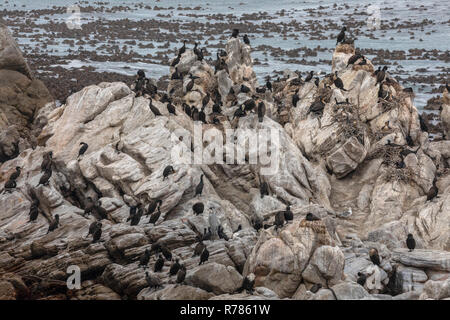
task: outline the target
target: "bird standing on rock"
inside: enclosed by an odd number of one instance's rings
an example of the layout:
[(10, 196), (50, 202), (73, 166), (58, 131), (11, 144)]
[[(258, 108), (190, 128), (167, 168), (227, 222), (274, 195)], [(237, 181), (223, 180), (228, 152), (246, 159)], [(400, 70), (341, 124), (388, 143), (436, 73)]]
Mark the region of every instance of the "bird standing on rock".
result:
[(11, 174), (9, 178), (9, 180), (18, 180), (16, 179), (20, 176), (21, 170), (21, 168), (17, 166), (16, 169), (16, 171)]
[(156, 212), (155, 212), (151, 215), (149, 219), (149, 223), (156, 224), (156, 223), (158, 220), (161, 214), (160, 207), (161, 206), (158, 206)]
[(369, 255), (370, 259), (375, 265), (380, 266), (381, 261), (379, 255), (378, 250), (375, 248), (371, 248), (369, 251)]
[(92, 243), (94, 243), (98, 242), (101, 238), (102, 233), (102, 229), (101, 225), (102, 227), (101, 223), (96, 230), (95, 230), (93, 235), (93, 239)]
[(88, 144), (84, 142), (82, 142), (80, 143), (81, 147), (79, 150), (78, 157), (78, 158), (86, 152), (88, 148)]
[(29, 222), (35, 221), (37, 219), (39, 212), (39, 201), (38, 199), (34, 199), (30, 207), (29, 215), (30, 217)]
[(169, 276), (172, 276), (177, 274), (181, 266), (179, 263), (179, 259), (176, 259), (176, 260), (172, 265), (169, 270)]
[(51, 167), (47, 169), (41, 177), (37, 186), (41, 185), (48, 185), (50, 177), (52, 176), (52, 171)]
[(162, 200), (158, 199), (156, 199), (152, 201), (149, 205), (146, 215), (151, 215), (159, 205), (160, 207), (162, 203)]
[(43, 160), (41, 164), (41, 172), (43, 172), (50, 168), (52, 163), (52, 159), (53, 153), (51, 150), (43, 155)]
[(278, 212), (277, 212), (275, 216), (275, 228), (277, 231), (279, 227), (280, 229), (284, 224), (285, 220), (284, 216), (284, 212), (282, 211)]
[(184, 282), (186, 275), (186, 268), (183, 264), (180, 268), (180, 269), (177, 274), (177, 276), (176, 283), (180, 284)]
[(408, 234), (407, 237), (406, 243), (407, 247), (411, 253), (415, 248), (416, 246), (416, 242), (412, 234)]
[(209, 252), (207, 248), (205, 247), (202, 253), (201, 253), (199, 265), (204, 264), (204, 262), (208, 261), (209, 257)]
[(204, 211), (204, 204), (202, 202), (198, 202), (194, 204), (192, 208), (195, 214), (198, 215), (203, 213)]
[(58, 228), (59, 224), (59, 216), (57, 213), (54, 217), (54, 219), (50, 224), (48, 229), (47, 234), (53, 231)]
[(305, 82), (309, 82), (313, 77), (313, 73), (315, 72), (312, 71), (311, 70), (305, 79)]
[(198, 185), (196, 186), (195, 191), (195, 195), (194, 197), (198, 196), (196, 195), (201, 195), (203, 190), (204, 185), (203, 180), (204, 175), (202, 174), (200, 178), (200, 181)]
[(367, 276), (367, 275), (361, 272), (358, 272), (357, 276), (358, 274), (357, 282), (359, 285), (364, 286), (366, 282)]
[(151, 254), (149, 249), (145, 249), (144, 253), (141, 256), (139, 262), (139, 266), (143, 266), (145, 270), (149, 262)]
[(202, 240), (200, 238), (200, 240), (197, 244), (194, 249), (194, 252), (192, 257), (194, 257), (200, 255), (201, 255), (201, 254), (206, 247)]
[(164, 259), (162, 255), (160, 254), (159, 253), (159, 257), (155, 263), (154, 268), (154, 272), (160, 272), (162, 269), (164, 265)]
[(287, 204), (286, 209), (284, 212), (284, 217), (286, 221), (287, 222), (292, 221), (294, 217), (293, 214), (293, 213), (290, 208), (290, 205), (288, 205)]
[(236, 29), (236, 28), (232, 30), (232, 34), (231, 37), (233, 38), (237, 38), (239, 34), (239, 29)]
[(167, 109), (170, 114), (176, 115), (176, 110), (175, 108), (170, 101), (169, 101), (167, 105)]
[(250, 45), (250, 42), (247, 34), (245, 34), (243, 38), (243, 40), (246, 45)]
[(166, 178), (171, 174), (175, 173), (173, 166), (169, 165), (168, 166), (167, 165), (163, 171), (163, 180), (165, 180), (165, 178)]
[(344, 41), (345, 37), (345, 31), (347, 31), (347, 28), (344, 26), (341, 30), (337, 37), (337, 41), (336, 44), (337, 44)]
[(312, 213), (308, 213), (306, 216), (306, 221), (320, 221), (321, 219), (317, 217)]
[(152, 103), (152, 99), (150, 99), (149, 103), (149, 107), (152, 112), (155, 116), (160, 116), (162, 115), (157, 107), (155, 107)]
[(335, 71), (334, 83), (336, 87), (340, 89), (340, 90), (347, 91), (349, 90), (344, 89), (344, 85), (342, 79), (337, 75), (337, 71)]
[(149, 287), (151, 288), (155, 288), (155, 289), (162, 286), (162, 283), (160, 279), (155, 275), (153, 276), (146, 272), (146, 281)]
[(297, 104), (300, 99), (298, 95), (298, 93), (299, 89), (297, 89), (292, 97), (292, 104), (294, 108), (297, 107)]

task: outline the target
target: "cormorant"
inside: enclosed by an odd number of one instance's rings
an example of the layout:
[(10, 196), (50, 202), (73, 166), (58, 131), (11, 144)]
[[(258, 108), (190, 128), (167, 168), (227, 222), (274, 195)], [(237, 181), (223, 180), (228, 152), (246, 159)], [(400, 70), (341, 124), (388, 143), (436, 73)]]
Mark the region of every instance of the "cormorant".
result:
[(155, 212), (151, 215), (149, 219), (149, 223), (155, 224), (159, 218), (161, 214), (160, 207), (161, 206), (158, 206), (156, 212)]
[(204, 111), (205, 107), (204, 105), (199, 112), (198, 115), (199, 121), (200, 121), (206, 124), (206, 115)]
[(344, 26), (341, 30), (337, 37), (337, 41), (336, 44), (337, 44), (344, 41), (345, 37), (345, 31), (347, 31), (346, 27)]
[(204, 262), (208, 261), (209, 257), (209, 252), (207, 248), (205, 247), (202, 253), (201, 253), (199, 265), (203, 264)]
[(316, 101), (309, 107), (308, 115), (311, 112), (318, 113), (322, 112), (324, 109), (325, 105), (321, 99), (320, 99)]
[(385, 78), (385, 73), (387, 69), (387, 66), (384, 66), (382, 70), (378, 72), (376, 76), (377, 76), (377, 83), (381, 83)]
[(170, 101), (169, 101), (167, 105), (167, 109), (170, 114), (176, 115), (176, 110), (175, 108)]
[(95, 204), (91, 197), (87, 197), (85, 202), (84, 209), (84, 214), (85, 216), (92, 212), (93, 209)]
[(191, 117), (192, 111), (190, 106), (183, 102), (182, 107), (183, 105), (183, 111), (190, 117)]
[(436, 185), (436, 178), (434, 178), (432, 187), (429, 190), (427, 194), (427, 201), (429, 201), (436, 197), (439, 191)]
[(261, 177), (260, 179), (260, 190), (261, 200), (266, 194), (268, 197), (269, 193), (268, 184), (264, 181), (265, 182), (261, 181)]
[(49, 180), (52, 175), (52, 171), (51, 167), (47, 169), (41, 177), (37, 186), (41, 185), (48, 185)]
[(160, 272), (162, 269), (164, 265), (164, 259), (160, 253), (159, 256), (156, 262), (155, 263), (154, 268), (154, 272)]
[(429, 132), (429, 129), (427, 123), (422, 116), (422, 115), (419, 114), (419, 120), (421, 131), (425, 132)]
[(369, 250), (369, 255), (370, 259), (375, 265), (380, 266), (380, 258), (378, 252), (379, 251), (375, 248), (373, 248)]
[(207, 241), (207, 240), (211, 240), (211, 236), (212, 236), (210, 228), (206, 229), (205, 227), (204, 229), (204, 234), (202, 238), (202, 240)]
[(320, 221), (321, 219), (316, 216), (312, 213), (308, 213), (306, 216), (306, 221)]
[(140, 204), (137, 211), (133, 216), (132, 215), (130, 220), (131, 220), (130, 224), (131, 226), (135, 226), (138, 225), (143, 214), (143, 209), (141, 205)]
[(197, 244), (194, 249), (194, 253), (192, 257), (194, 257), (200, 255), (206, 247), (201, 239)]
[(359, 285), (364, 286), (366, 282), (367, 276), (367, 275), (361, 272), (358, 272), (357, 276), (358, 274), (357, 282)]
[(195, 195), (194, 197), (198, 196), (196, 195), (201, 195), (203, 190), (204, 183), (203, 182), (203, 175), (204, 177), (203, 173), (200, 178), (200, 181), (198, 185), (196, 186), (195, 191)]
[(250, 88), (248, 87), (243, 84), (242, 84), (240, 88), (240, 92), (244, 93), (248, 93), (250, 92)]
[(85, 153), (88, 148), (88, 144), (84, 142), (82, 142), (80, 143), (81, 147), (79, 150), (78, 157), (79, 157)]
[[(267, 79), (266, 84), (267, 89), (272, 92), (273, 89), (272, 84), (270, 80), (271, 79)], [(265, 89), (264, 92), (261, 93), (265, 93)]]
[(213, 113), (219, 113), (219, 115), (222, 111), (220, 105), (217, 103), (214, 104), (212, 109)]
[(183, 41), (183, 45), (178, 51), (178, 56), (181, 56), (184, 52), (185, 54), (186, 48), (186, 41)]
[(309, 82), (313, 77), (313, 71), (310, 71), (306, 78), (305, 79), (304, 83), (305, 82)]
[(179, 270), (181, 266), (179, 263), (179, 259), (176, 259), (176, 260), (171, 266), (169, 270), (169, 276), (173, 276), (173, 275), (177, 274), (177, 273)]
[(227, 235), (225, 233), (222, 226), (220, 224), (218, 228), (217, 232), (218, 230), (218, 235), (220, 239), (224, 239), (226, 241), (230, 240), (229, 239)]
[(292, 221), (294, 217), (293, 218), (293, 213), (290, 209), (290, 205), (288, 205), (287, 204), (286, 209), (284, 212), (284, 217), (287, 222)]
[(232, 121), (233, 120), (237, 117), (240, 118), (240, 117), (244, 117), (246, 115), (245, 110), (244, 110), (242, 105), (236, 109), (233, 115)]
[(150, 215), (154, 212), (156, 208), (161, 206), (162, 202), (163, 201), (159, 199), (155, 199), (149, 204), (148, 209), (146, 215)]
[(43, 155), (43, 160), (41, 164), (41, 172), (43, 172), (50, 168), (52, 163), (52, 159), (53, 153), (51, 150)]
[(98, 228), (100, 227), (101, 229), (102, 224), (101, 222), (95, 221), (91, 223), (89, 227), (88, 234), (85, 236), (87, 237), (92, 234), (93, 235), (97, 229)]
[(160, 116), (162, 115), (157, 107), (155, 107), (152, 103), (152, 99), (150, 99), (149, 103), (149, 107), (152, 112), (155, 116)]
[(334, 83), (336, 87), (344, 91), (349, 91), (345, 89), (344, 90), (344, 85), (342, 79), (337, 75), (337, 71), (335, 71), (335, 76)]
[(415, 248), (416, 246), (416, 242), (412, 234), (408, 234), (407, 237), (406, 243), (407, 247), (411, 253)]
[(21, 172), (21, 168), (17, 166), (16, 169), (16, 171), (11, 174), (9, 178), (9, 180), (15, 180), (19, 177)]
[(249, 111), (253, 110), (256, 106), (256, 103), (254, 99), (252, 98), (249, 99), (244, 102), (244, 111)]
[(34, 199), (30, 207), (29, 215), (30, 217), (29, 222), (35, 221), (37, 219), (39, 212), (39, 201), (38, 199)]
[(149, 262), (151, 254), (149, 249), (145, 249), (144, 253), (141, 256), (139, 260), (139, 266), (144, 266), (142, 267), (146, 268)]
[(300, 99), (298, 95), (298, 93), (299, 89), (297, 89), (292, 97), (292, 104), (294, 108), (296, 107), (298, 102)]
[(284, 224), (285, 220), (284, 216), (284, 212), (282, 211), (278, 212), (277, 212), (275, 216), (275, 224), (276, 228), (274, 229), (278, 230), (278, 228), (281, 228)]
[(257, 215), (256, 217), (252, 217), (252, 224), (255, 230), (258, 231), (263, 227), (263, 223), (262, 219), (260, 219)]
[(259, 101), (258, 108), (258, 119), (260, 123), (264, 121), (263, 120), (265, 115), (266, 109), (266, 107), (263, 101), (261, 101), (260, 103)]
[(195, 214), (198, 215), (203, 213), (204, 211), (204, 204), (202, 202), (198, 202), (194, 204), (192, 208)]
[(164, 181), (166, 177), (167, 178), (170, 174), (175, 173), (173, 166), (169, 165), (168, 166), (167, 165), (163, 171), (163, 179)]
[(239, 33), (239, 29), (234, 29), (233, 28), (231, 37), (236, 38), (238, 37)]
[(8, 191), (6, 192), (11, 192), (11, 188), (12, 189), (16, 188), (16, 181), (14, 180), (9, 180), (5, 183), (4, 188), (5, 188), (5, 192)]
[(98, 242), (101, 238), (102, 232), (101, 223), (96, 229), (94, 232), (93, 237), (93, 242), (91, 243), (95, 243)]
[(363, 55), (359, 54), (354, 54), (356, 55), (352, 55), (349, 59), (347, 64), (347, 68), (350, 64), (354, 64), (358, 59), (363, 58)]
[(171, 67), (175, 67), (180, 61), (181, 56), (179, 55), (172, 61), (171, 66)]
[(50, 224), (48, 229), (47, 234), (53, 231), (58, 228), (59, 224), (59, 216), (57, 213), (54, 217), (53, 221)]
[(206, 107), (210, 100), (210, 96), (208, 92), (202, 99), (202, 106), (205, 107)]
[(152, 288), (157, 288), (162, 286), (162, 283), (160, 279), (155, 275), (156, 276), (151, 276), (147, 271), (146, 273), (146, 281), (149, 287)]
[(177, 283), (179, 284), (184, 282), (186, 275), (186, 268), (183, 264), (180, 268), (180, 269), (177, 274), (176, 284)]
[(247, 34), (245, 34), (243, 38), (244, 43), (248, 45), (250, 45), (250, 42)]
[(166, 260), (171, 261), (172, 259), (172, 254), (168, 248), (166, 246), (162, 245), (161, 244), (160, 248), (163, 255), (166, 259)]

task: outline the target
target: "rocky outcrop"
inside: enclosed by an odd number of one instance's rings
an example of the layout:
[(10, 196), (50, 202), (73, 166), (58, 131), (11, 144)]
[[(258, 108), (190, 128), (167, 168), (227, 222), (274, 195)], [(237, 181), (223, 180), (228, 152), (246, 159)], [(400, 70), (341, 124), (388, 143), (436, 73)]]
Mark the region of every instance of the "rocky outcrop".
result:
[[(0, 133), (13, 144), (22, 139), (18, 148), (10, 147), (18, 157), (9, 156), (0, 167), (3, 185), (17, 166), (23, 168), (14, 187), (0, 194), (0, 204), (4, 209), (0, 215), (0, 296), (5, 299), (140, 299), (372, 299), (443, 299), (447, 293), (438, 291), (435, 282), (448, 281), (450, 190), (448, 141), (430, 142), (426, 133), (421, 131), (418, 114), (411, 97), (390, 74), (380, 87), (386, 93), (379, 98), (380, 85), (372, 75), (374, 68), (369, 60), (366, 65), (346, 65), (355, 50), (351, 45), (339, 45), (333, 56), (333, 70), (342, 80), (347, 92), (335, 87), (331, 73), (317, 83), (305, 82), (294, 73), (273, 83), (273, 92), (260, 87), (253, 71), (249, 46), (236, 39), (230, 39), (215, 66), (199, 59), (191, 48), (182, 54), (178, 64), (171, 68), (172, 75), (167, 92), (177, 113), (169, 112), (167, 102), (161, 102), (162, 93), (138, 95), (124, 83), (116, 82), (89, 86), (71, 95), (64, 105), (44, 104), (45, 98), (29, 78), (17, 71), (0, 70), (16, 80), (15, 84), (21, 91), (10, 95), (6, 84), (7, 101), (38, 128), (35, 149), (24, 131)], [(144, 214), (138, 222), (130, 226), (130, 207), (142, 205), (145, 213), (150, 203), (161, 199), (160, 218), (154, 223)], [(172, 259), (165, 258), (161, 273), (153, 270), (160, 253), (152, 251), (147, 266), (140, 265), (141, 256), (157, 243), (171, 251)], [(256, 141), (249, 141), (240, 161), (223, 161), (235, 153), (234, 141), (243, 141), (247, 133), (261, 132)], [(212, 133), (226, 141), (222, 155), (218, 149), (196, 162), (195, 154), (212, 145), (207, 136)], [(43, 155), (53, 151), (53, 172), (48, 184), (39, 184)], [(81, 289), (67, 289), (67, 268), (77, 265), (81, 272)], [(256, 108), (236, 117), (237, 108), (251, 99), (267, 108), (260, 120)], [(210, 257), (203, 264), (194, 250), (206, 231), (211, 235), (203, 240)], [(271, 163), (251, 162), (258, 154), (261, 142), (267, 142)], [(187, 268), (186, 277), (177, 283), (177, 276), (168, 274), (176, 260)], [(102, 234), (96, 243), (88, 233), (89, 227), (95, 220), (102, 220)], [(204, 125), (185, 113), (185, 105), (206, 113)], [(35, 222), (29, 222), (29, 212), (33, 199), (39, 199), (39, 215)], [(417, 243), (416, 251), (407, 252), (405, 241), (407, 233), (413, 233)], [(248, 292), (242, 288), (245, 278), (255, 275), (255, 289)], [(295, 218), (287, 223), (279, 221), (288, 204)], [(381, 262), (376, 266), (368, 255), (372, 249), (377, 249)], [(61, 225), (53, 232), (47, 232), (58, 213)], [(148, 286), (146, 273), (160, 281), (161, 286)], [(204, 204), (204, 211), (196, 215), (192, 207), (200, 201)], [(433, 185), (438, 187), (437, 197), (426, 197)], [(358, 273), (367, 275), (364, 285), (357, 284)], [(82, 141), (89, 145), (84, 154), (78, 155)], [(199, 145), (189, 139), (203, 133)], [(202, 178), (204, 186), (200, 195), (195, 191)], [(297, 105), (291, 105), (294, 92), (300, 97)], [(221, 105), (222, 113), (213, 113), (214, 104)], [(262, 196), (259, 189), (265, 182), (268, 192)], [(85, 213), (91, 200), (97, 209)], [(149, 104), (158, 109), (161, 116), (150, 110)], [(174, 172), (163, 176), (169, 164)], [(324, 107), (311, 111), (312, 104)], [(262, 224), (258, 231), (254, 229), (255, 222)], [(234, 129), (228, 137), (226, 129)], [(319, 219), (311, 221), (311, 214)]]
[(18, 156), (20, 152), (28, 148), (36, 146), (35, 136), (39, 134), (40, 130), (45, 123), (34, 123), (35, 117), (46, 104), (52, 101), (52, 97), (43, 83), (39, 80), (32, 78), (30, 70), (19, 49), (15, 41), (12, 37), (3, 21), (0, 19), (0, 162), (4, 162)]

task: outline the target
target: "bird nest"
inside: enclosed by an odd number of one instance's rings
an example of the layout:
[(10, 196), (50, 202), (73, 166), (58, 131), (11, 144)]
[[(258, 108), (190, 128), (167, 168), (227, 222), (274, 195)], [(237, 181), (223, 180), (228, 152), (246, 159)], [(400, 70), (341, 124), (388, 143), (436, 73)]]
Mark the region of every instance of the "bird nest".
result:
[(401, 160), (399, 148), (386, 145), (382, 145), (377, 148), (367, 156), (366, 160), (371, 160), (380, 158), (383, 159), (382, 164), (389, 166), (395, 167), (397, 162)]

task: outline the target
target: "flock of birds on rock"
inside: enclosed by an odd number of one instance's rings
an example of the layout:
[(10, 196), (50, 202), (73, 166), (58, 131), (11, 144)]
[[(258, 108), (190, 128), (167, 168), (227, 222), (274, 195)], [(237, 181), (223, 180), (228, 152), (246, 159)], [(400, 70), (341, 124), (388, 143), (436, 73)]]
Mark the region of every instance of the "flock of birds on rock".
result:
[[(139, 257), (139, 266), (147, 267), (152, 254), (159, 254), (153, 268), (154, 274), (146, 273), (146, 280), (150, 288), (159, 288), (162, 284), (161, 279), (155, 274), (162, 271), (165, 260), (172, 261), (172, 254), (166, 246), (156, 242)], [(84, 209), (84, 216), (93, 215), (98, 219), (91, 223), (86, 237), (92, 236), (92, 243), (100, 241), (102, 234), (102, 219), (107, 219), (108, 215), (100, 201), (88, 197), (82, 201), (78, 201)], [(202, 106), (200, 110), (193, 106), (182, 103), (183, 111), (195, 121), (207, 122), (207, 117), (204, 110), (207, 104), (212, 100), (214, 104), (212, 108), (212, 123), (217, 124), (218, 120), (216, 116), (221, 114), (223, 105), (220, 94), (217, 89), (211, 97), (209, 93), (202, 98)], [(155, 225), (161, 217), (161, 207), (164, 202), (160, 199), (153, 199), (145, 210), (142, 202), (129, 207), (129, 216), (126, 221), (132, 226), (138, 225), (144, 215), (149, 217), (148, 223)], [(156, 106), (152, 104), (158, 93), (158, 88), (151, 80), (147, 79), (143, 70), (139, 70), (134, 85), (135, 96), (150, 95), (149, 109), (156, 116), (162, 115)], [(219, 239), (230, 240), (220, 224), (215, 231), (205, 227), (202, 235), (197, 235), (197, 243), (194, 249), (193, 257), (199, 256), (199, 266), (208, 261), (210, 253), (204, 241), (212, 240), (212, 231), (217, 232)], [(273, 227), (277, 231), (294, 219), (294, 215), (289, 204), (285, 209), (276, 213), (272, 225), (264, 223), (263, 219), (259, 217), (252, 218), (251, 223), (256, 231)], [(246, 116), (247, 112), (253, 112), (256, 108), (259, 122), (263, 122), (266, 110), (264, 102), (258, 100), (257, 95), (253, 95), (235, 110), (233, 119)], [(42, 174), (36, 187), (48, 185), (52, 174), (53, 154), (50, 150), (44, 154), (41, 165)], [(170, 276), (176, 276), (176, 283), (183, 283), (186, 276), (186, 266), (177, 258), (172, 262), (169, 272)], [(373, 75), (379, 85), (379, 97), (385, 99), (389, 96), (382, 90), (383, 81), (393, 81), (386, 78), (387, 67), (377, 69)], [(177, 65), (186, 49), (185, 41), (171, 65), (175, 69), (171, 80), (182, 80), (185, 76), (178, 70)], [(29, 221), (34, 222), (38, 217), (40, 203), (33, 190), (31, 197), (31, 204), (29, 214)], [(21, 168), (16, 166), (16, 171), (11, 174), (4, 187), (5, 192), (11, 192), (16, 186), (16, 181), (21, 173)], [(228, 69), (224, 59), (228, 55), (225, 51), (219, 50), (215, 64), (216, 72)], [(164, 93), (159, 100), (162, 103), (167, 103), (167, 109), (170, 114), (176, 115), (176, 109), (169, 95)], [(321, 98), (313, 103), (310, 107), (309, 112), (318, 113), (322, 112), (326, 102)], [(355, 64), (363, 65), (367, 63), (363, 55), (357, 53), (348, 60), (348, 65)], [(346, 91), (342, 80), (336, 72), (329, 77), (335, 86), (341, 90)], [(47, 234), (55, 230), (60, 226), (59, 215), (56, 213), (49, 224)], [(192, 205), (192, 210), (195, 215), (200, 215), (206, 210), (203, 202), (199, 201)], [(260, 178), (259, 182), (261, 198), (270, 194), (268, 184)], [(264, 86), (256, 88), (256, 94), (274, 90), (269, 77)], [(371, 261), (376, 265), (380, 265), (380, 258), (377, 250), (372, 248), (369, 253)], [(195, 188), (194, 198), (202, 195), (204, 185), (202, 173), (198, 184)], [(254, 277), (246, 277), (242, 288), (252, 292), (254, 283)], [(167, 165), (163, 171), (163, 181), (176, 173), (172, 165)], [(343, 27), (337, 38), (337, 43), (353, 43), (344, 36), (347, 28)], [(61, 188), (63, 195), (79, 199), (79, 195), (70, 188)], [(412, 234), (408, 234), (406, 244), (410, 251), (414, 250), (416, 244)], [(193, 90), (197, 77), (191, 74), (187, 74), (190, 80), (186, 87), (186, 91)], [(303, 81), (300, 76), (292, 81), (302, 83), (313, 81), (314, 75), (311, 70)], [(87, 151), (89, 147), (87, 143), (81, 141), (77, 159), (83, 156)], [(198, 60), (202, 61), (204, 57), (204, 49), (199, 49), (195, 42), (194, 52)], [(428, 196), (429, 200), (436, 196), (438, 192), (435, 180)], [(310, 212), (305, 216), (305, 221), (320, 221), (320, 218)], [(292, 97), (292, 104), (295, 108), (300, 99), (297, 88)], [(367, 277), (364, 273), (359, 273), (358, 283), (364, 285)], [(242, 84), (239, 92), (250, 93), (252, 89)], [(234, 29), (232, 33), (232, 38), (237, 38), (240, 30)], [(244, 34), (244, 44), (251, 45), (248, 36)], [(344, 103), (336, 100), (336, 104), (349, 104), (348, 98)], [(318, 291), (321, 287), (317, 285), (310, 290)], [(319, 78), (315, 78), (314, 85), (319, 86)], [(395, 146), (388, 141), (389, 146)], [(235, 94), (232, 88), (230, 93)], [(241, 230), (240, 224), (237, 231)], [(330, 89), (330, 85), (324, 87)]]

